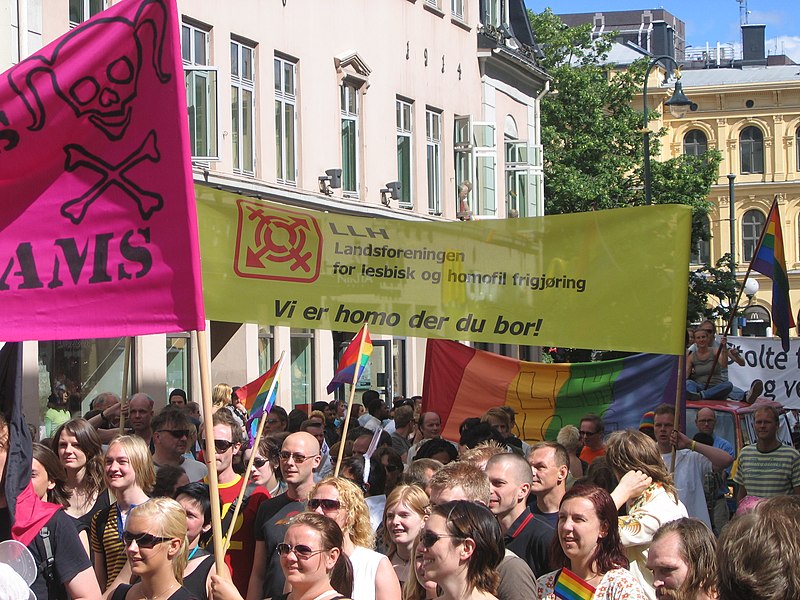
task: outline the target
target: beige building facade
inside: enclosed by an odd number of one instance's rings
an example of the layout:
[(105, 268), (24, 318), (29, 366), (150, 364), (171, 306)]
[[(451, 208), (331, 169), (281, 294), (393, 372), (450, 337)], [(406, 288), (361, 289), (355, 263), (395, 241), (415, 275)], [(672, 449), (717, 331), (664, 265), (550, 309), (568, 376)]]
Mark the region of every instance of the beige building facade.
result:
[[(548, 90), (548, 76), (536, 66), (536, 47), (521, 0), (309, 0), (257, 1), (178, 0), (195, 181), (306, 209), (410, 220), (440, 220), (524, 217), (543, 215), (542, 151), (539, 135), (539, 100)], [(278, 402), (287, 408), (329, 398), (324, 391), (338, 356), (352, 334), (319, 330), (298, 330), (267, 323), (226, 323), (209, 321), (212, 381), (241, 385), (257, 377), (285, 350), (291, 364)], [(24, 390), (28, 415), (42, 409), (55, 384), (64, 383), (83, 399), (83, 411), (97, 392), (122, 389), (122, 339), (25, 342)], [(0, 8), (0, 69), (6, 68), (114, 2), (99, 0), (8, 0)], [(133, 354), (133, 391), (147, 392), (162, 406), (171, 388), (182, 388), (199, 401), (196, 346), (188, 333), (136, 337)], [(385, 396), (421, 394), (425, 339), (373, 336), (376, 348), (364, 387), (379, 389)], [(508, 354), (520, 353), (519, 349), (502, 348)]]

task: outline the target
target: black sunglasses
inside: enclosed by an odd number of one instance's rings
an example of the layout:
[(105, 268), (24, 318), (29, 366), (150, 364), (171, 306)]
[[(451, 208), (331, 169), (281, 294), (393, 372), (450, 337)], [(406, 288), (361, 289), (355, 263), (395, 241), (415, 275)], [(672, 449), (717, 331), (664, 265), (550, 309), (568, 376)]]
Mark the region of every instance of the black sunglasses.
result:
[[(225, 453), (236, 443), (231, 441), (226, 440), (214, 439), (214, 446), (216, 453)], [(203, 448), (207, 448), (206, 441), (205, 439), (203, 442)]]
[(161, 537), (146, 533), (135, 534), (131, 532), (125, 531), (122, 536), (122, 539), (125, 546), (130, 546), (135, 540), (139, 548), (151, 549), (159, 544), (174, 539), (169, 537)]
[(260, 457), (256, 457), (253, 461), (253, 465), (258, 469), (262, 468), (263, 466), (269, 462), (269, 460), (265, 458)]
[(323, 549), (315, 550), (306, 545), (299, 545), (293, 546), (286, 543), (281, 543), (276, 546), (277, 553), (281, 556), (287, 555), (293, 551), (297, 558), (302, 559), (307, 559), (324, 551)]
[(168, 433), (174, 437), (178, 439), (189, 436), (191, 432), (187, 429), (178, 429), (176, 430), (168, 429), (157, 430), (157, 433), (164, 432)]
[(423, 531), (419, 536), (419, 543), (426, 548), (431, 548), (435, 544), (442, 538), (448, 538), (465, 539), (461, 536), (452, 535), (446, 534), (438, 534), (433, 532), (427, 531)]
[(340, 509), (341, 505), (340, 501), (331, 499), (310, 499), (307, 504), (310, 509), (315, 510), (322, 506), (323, 511), (328, 510), (332, 511)]

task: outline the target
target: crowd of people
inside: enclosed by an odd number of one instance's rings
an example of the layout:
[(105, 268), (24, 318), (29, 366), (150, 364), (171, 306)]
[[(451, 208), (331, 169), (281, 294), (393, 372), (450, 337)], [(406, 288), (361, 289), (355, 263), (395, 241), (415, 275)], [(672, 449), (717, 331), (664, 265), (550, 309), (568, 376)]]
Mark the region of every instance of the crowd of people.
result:
[[(147, 394), (135, 394), (124, 404), (112, 394), (101, 394), (86, 415), (53, 422), (49, 437), (33, 444), (29, 484), (15, 497), (7, 497), (15, 447), (7, 414), (0, 417), (0, 540), (18, 539), (32, 554), (38, 570), (28, 587), (38, 600), (259, 600), (263, 598), (297, 600), (517, 600), (594, 597), (599, 600), (648, 599), (800, 599), (800, 497), (800, 453), (776, 440), (778, 414), (769, 404), (755, 409), (756, 444), (743, 448), (738, 457), (728, 443), (714, 435), (714, 414), (710, 409), (697, 412), (698, 438), (690, 439), (675, 427), (675, 409), (665, 405), (644, 416), (640, 429), (605, 433), (603, 420), (592, 413), (562, 428), (556, 439), (529, 445), (515, 436), (514, 410), (499, 406), (461, 424), (459, 440), (443, 440), (440, 415), (422, 410), (420, 397), (396, 399), (390, 407), (372, 390), (351, 407), (350, 428), (344, 429), (346, 407), (340, 402), (315, 402), (308, 412), (275, 407), (265, 417), (265, 435), (254, 445), (245, 413), (231, 387), (221, 383), (214, 390), (213, 440), (208, 440), (186, 393), (176, 389), (160, 411)], [(208, 468), (217, 472), (226, 568), (215, 570)], [(739, 508), (730, 505), (729, 485), (736, 486)], [(207, 465), (204, 452), (213, 445), (215, 460)], [(701, 335), (696, 341), (700, 355), (707, 344)]]

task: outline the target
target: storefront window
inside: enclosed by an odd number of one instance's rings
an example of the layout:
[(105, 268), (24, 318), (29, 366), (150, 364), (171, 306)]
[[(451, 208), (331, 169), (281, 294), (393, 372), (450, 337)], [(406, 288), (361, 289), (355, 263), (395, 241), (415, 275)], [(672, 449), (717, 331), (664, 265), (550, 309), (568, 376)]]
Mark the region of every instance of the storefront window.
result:
[(177, 388), (183, 389), (191, 399), (191, 351), (190, 335), (186, 333), (184, 334), (172, 334), (166, 337), (167, 374), (166, 389), (166, 397), (168, 397), (170, 392)]
[(90, 401), (101, 392), (121, 393), (122, 386), (125, 338), (109, 338), (105, 339), (46, 341), (38, 342), (39, 388), (40, 405), (44, 411), (49, 397), (56, 387), (63, 384), (70, 395), (69, 408), (73, 414), (84, 414), (88, 409)]
[(314, 378), (313, 374), (314, 336), (313, 330), (307, 329), (291, 329), (291, 376), (292, 406), (294, 407), (300, 404), (309, 404), (314, 401)]
[(259, 374), (265, 373), (275, 362), (274, 353), (274, 339), (273, 328), (270, 326), (259, 326), (258, 333), (258, 348)]

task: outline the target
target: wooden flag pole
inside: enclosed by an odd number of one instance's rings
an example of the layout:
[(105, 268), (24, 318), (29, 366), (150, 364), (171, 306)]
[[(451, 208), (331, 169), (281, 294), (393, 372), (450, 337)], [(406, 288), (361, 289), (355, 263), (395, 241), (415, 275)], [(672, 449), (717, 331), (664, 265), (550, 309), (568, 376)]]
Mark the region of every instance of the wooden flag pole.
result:
[(222, 535), (221, 510), (219, 492), (218, 478), (216, 468), (216, 453), (214, 443), (213, 416), (210, 376), (210, 370), (207, 361), (208, 352), (207, 331), (198, 329), (197, 334), (198, 355), (200, 375), (205, 439), (204, 459), (208, 468), (207, 478), (208, 482), (211, 507), (212, 535), (214, 550), (216, 573), (222, 577), (230, 572), (224, 562), (225, 552)]
[(339, 448), (337, 460), (334, 470), (334, 477), (338, 477), (346, 443), (346, 437), (350, 422), (357, 381), (359, 376), (359, 365), (363, 348), (363, 343), (368, 331), (366, 322), (363, 327), (363, 333), (359, 345), (359, 351), (357, 357), (351, 389), (341, 438)]
[[(262, 437), (264, 427), (267, 420), (267, 413), (264, 413), (260, 419), (253, 445), (250, 460), (249, 458), (245, 472), (242, 477), (243, 481), (237, 499), (233, 515), (228, 530), (225, 535), (225, 541), (226, 551), (232, 536), (242, 504), (247, 485), (250, 477), (257, 452), (258, 445)], [(278, 373), (273, 381), (267, 396), (267, 400), (271, 397), (275, 386), (278, 383), (285, 356), (285, 351), (282, 351), (277, 372)]]
[(126, 335), (124, 345), (123, 362), (123, 374), (120, 412), (119, 419), (119, 434), (124, 435), (125, 416), (124, 409), (126, 405), (127, 401), (129, 378), (129, 370), (131, 350), (131, 337)]
[[(681, 353), (678, 358), (678, 366), (676, 390), (675, 409), (675, 413), (673, 427), (674, 430), (678, 430), (680, 426), (681, 404), (681, 400), (683, 388), (685, 388), (685, 367), (684, 362), (685, 358), (685, 354)], [(674, 474), (676, 462), (677, 447), (673, 445), (671, 455), (671, 465), (670, 472)]]

